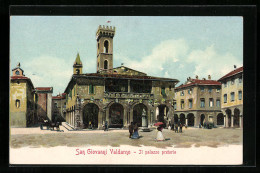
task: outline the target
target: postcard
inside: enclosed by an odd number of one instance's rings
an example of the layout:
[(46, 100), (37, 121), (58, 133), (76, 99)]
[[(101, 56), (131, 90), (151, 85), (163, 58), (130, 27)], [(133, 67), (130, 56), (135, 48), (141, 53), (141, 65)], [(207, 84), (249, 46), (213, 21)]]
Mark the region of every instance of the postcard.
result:
[(10, 15), (10, 22), (10, 141), (10, 165), (32, 165), (36, 164), (45, 165), (55, 164), (84, 165), (243, 165), (243, 18), (238, 16), (92, 16), (28, 16)]

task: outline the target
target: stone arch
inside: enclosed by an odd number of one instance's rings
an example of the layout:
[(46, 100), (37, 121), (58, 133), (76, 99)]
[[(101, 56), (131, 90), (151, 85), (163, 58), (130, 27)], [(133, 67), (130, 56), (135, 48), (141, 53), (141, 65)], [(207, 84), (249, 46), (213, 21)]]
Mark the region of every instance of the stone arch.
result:
[(239, 127), (239, 122), (240, 110), (237, 108), (235, 108), (234, 111), (233, 125), (235, 127)]
[(104, 68), (105, 70), (108, 69), (108, 60), (104, 60)]
[(180, 116), (180, 122), (181, 124), (185, 124), (185, 114), (181, 113)]
[(121, 128), (123, 127), (124, 111), (124, 106), (122, 104), (118, 103), (113, 103), (109, 108), (109, 127), (112, 128)]
[(220, 112), (217, 116), (217, 125), (224, 125), (224, 115), (221, 113)]
[[(147, 126), (148, 125), (147, 120), (148, 116), (147, 118), (148, 113), (148, 109), (146, 105), (142, 103), (138, 103), (140, 104), (136, 104), (133, 108), (133, 122), (136, 122), (139, 127), (142, 126), (143, 121), (147, 122), (145, 123), (146, 125), (144, 126)], [(143, 117), (147, 119), (143, 120), (142, 119), (142, 114), (144, 108), (146, 112), (146, 117)]]
[(187, 125), (190, 126), (194, 126), (194, 123), (195, 117), (193, 113), (190, 113), (187, 115), (188, 123)]
[(205, 120), (205, 114), (201, 114), (200, 117), (200, 123), (203, 127)]
[(226, 115), (227, 119), (227, 127), (231, 127), (231, 110), (230, 109), (226, 109), (226, 112), (225, 110), (227, 117)]
[(97, 104), (93, 103), (87, 103), (83, 108), (83, 120), (84, 128), (98, 128), (98, 118), (99, 108)]
[(159, 114), (156, 116), (158, 116), (157, 120), (159, 121), (157, 122), (162, 122), (166, 124), (166, 122), (164, 118), (167, 114), (169, 110), (168, 106), (165, 104), (160, 104), (159, 106), (158, 104)]
[(108, 53), (109, 48), (109, 44), (108, 40), (105, 40), (104, 43), (104, 53)]

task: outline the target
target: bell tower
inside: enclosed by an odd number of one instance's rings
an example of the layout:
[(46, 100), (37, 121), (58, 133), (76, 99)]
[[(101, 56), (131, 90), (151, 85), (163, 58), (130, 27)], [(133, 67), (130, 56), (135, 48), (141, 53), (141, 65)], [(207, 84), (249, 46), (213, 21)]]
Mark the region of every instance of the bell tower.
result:
[(82, 67), (83, 69), (82, 63), (80, 59), (79, 53), (77, 53), (77, 56), (75, 61), (73, 65), (73, 74), (76, 75), (82, 74)]
[(115, 27), (109, 26), (102, 26), (100, 24), (96, 33), (97, 47), (97, 72), (108, 72), (113, 69), (113, 38), (115, 34)]

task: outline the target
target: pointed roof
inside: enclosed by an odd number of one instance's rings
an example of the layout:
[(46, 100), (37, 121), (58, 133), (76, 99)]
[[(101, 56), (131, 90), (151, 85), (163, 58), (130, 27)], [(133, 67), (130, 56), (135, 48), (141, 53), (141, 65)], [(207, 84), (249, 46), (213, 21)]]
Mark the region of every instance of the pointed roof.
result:
[(81, 62), (79, 53), (77, 53), (77, 55), (76, 59), (74, 63), (74, 65), (82, 65), (82, 62)]
[(21, 66), (20, 63), (21, 62), (19, 62), (16, 67), (11, 70), (13, 71), (19, 69), (23, 72), (25, 72), (19, 67)]

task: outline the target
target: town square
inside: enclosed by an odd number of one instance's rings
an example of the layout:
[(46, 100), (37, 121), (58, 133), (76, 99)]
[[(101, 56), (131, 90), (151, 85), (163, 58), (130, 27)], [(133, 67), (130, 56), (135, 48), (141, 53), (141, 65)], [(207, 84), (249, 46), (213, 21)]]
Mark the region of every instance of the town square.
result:
[[(238, 153), (239, 159), (242, 159), (243, 134), (243, 64), (242, 39), (243, 31), (241, 18), (231, 17), (214, 18), (188, 17), (184, 18), (176, 17), (157, 17), (151, 18), (134, 16), (122, 17), (124, 16), (68, 17), (31, 17), (13, 16), (11, 22), (10, 115), (10, 146), (13, 152), (25, 152), (25, 148), (36, 151), (45, 149), (50, 152), (50, 148), (57, 147), (73, 148), (94, 146), (103, 148), (128, 146), (133, 147), (146, 147), (147, 155), (150, 147), (158, 148), (163, 153), (168, 153), (162, 149), (168, 148), (173, 149), (186, 152), (190, 149), (202, 154), (212, 149), (222, 149), (235, 145), (236, 150), (229, 149), (230, 153), (222, 150), (223, 154)], [(193, 30), (185, 30), (192, 24)], [(233, 160), (238, 164), (242, 164), (240, 160)], [(237, 28), (235, 33), (233, 27)]]

